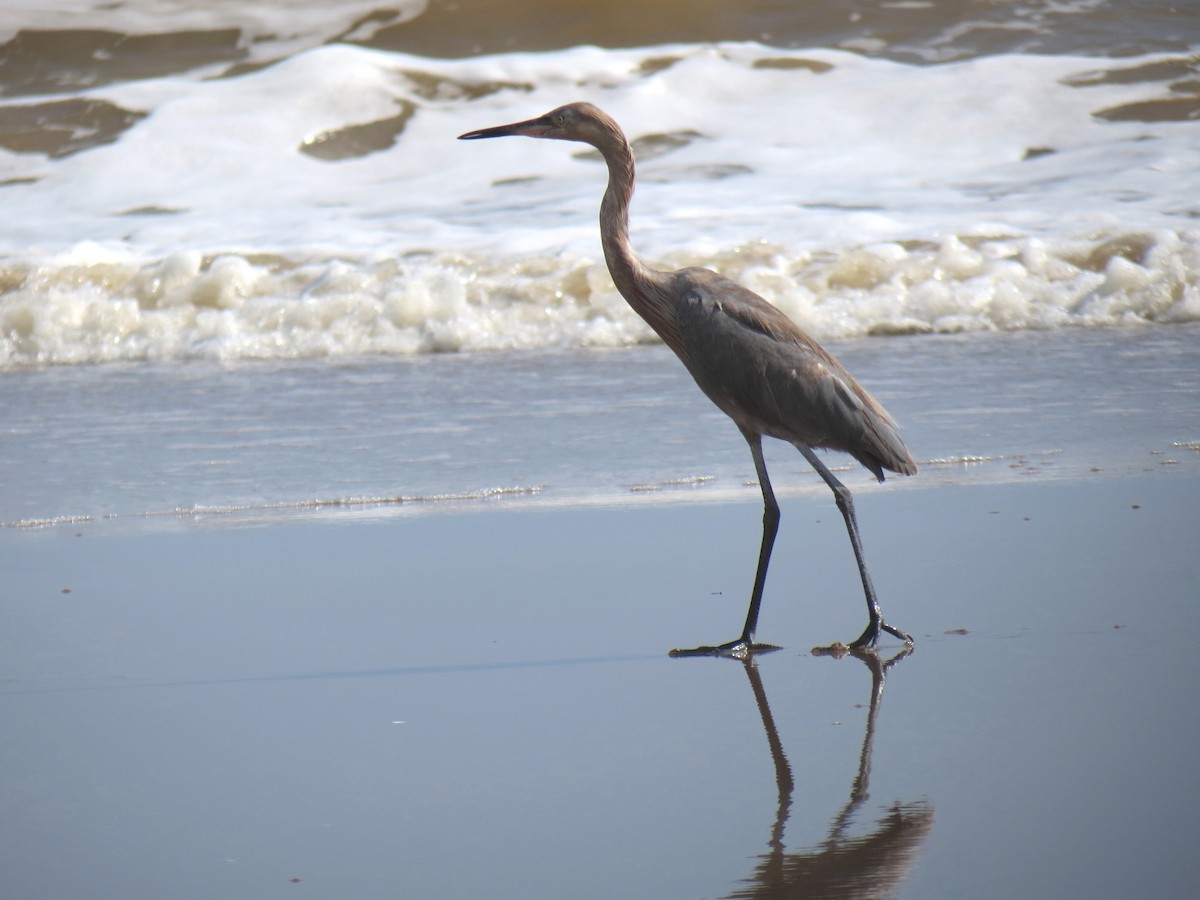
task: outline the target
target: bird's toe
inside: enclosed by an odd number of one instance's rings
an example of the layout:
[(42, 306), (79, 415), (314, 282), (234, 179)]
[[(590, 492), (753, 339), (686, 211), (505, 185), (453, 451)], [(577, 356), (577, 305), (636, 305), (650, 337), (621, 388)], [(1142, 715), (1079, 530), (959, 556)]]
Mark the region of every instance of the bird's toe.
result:
[(742, 638), (737, 640), (718, 645), (707, 645), (686, 649), (674, 649), (668, 654), (672, 657), (714, 656), (741, 659), (747, 659), (757, 654), (770, 652), (783, 649), (775, 645), (756, 643)]

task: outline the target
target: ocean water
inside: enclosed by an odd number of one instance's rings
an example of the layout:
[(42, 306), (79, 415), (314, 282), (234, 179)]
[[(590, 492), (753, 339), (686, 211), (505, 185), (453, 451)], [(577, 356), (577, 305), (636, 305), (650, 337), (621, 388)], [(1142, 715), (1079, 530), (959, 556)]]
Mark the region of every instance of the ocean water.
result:
[[(1192, 440), (1194, 322), (1200, 321), (1200, 8), (1152, 2), (906, 3), (776, 3), (632, 6), (473, 2), (421, 4), (199, 3), (96, 4), (77, 2), (0, 3), (0, 439), (0, 520), (8, 523), (216, 508), (455, 496), (601, 496), (666, 483), (744, 482), (745, 461), (711, 464), (710, 444), (744, 457), (742, 442), (690, 386), (653, 337), (613, 288), (600, 255), (596, 216), (606, 170), (588, 147), (523, 140), (457, 142), (458, 133), (533, 116), (561, 103), (586, 98), (614, 114), (633, 139), (640, 162), (633, 242), (654, 265), (707, 264), (761, 292), (817, 337), (846, 349), (853, 369), (902, 419), (919, 460), (1025, 455), (1097, 436), (1034, 434), (1013, 410), (1004, 442), (937, 428), (923, 411), (1015, 409), (981, 361), (1000, 352), (1010, 379), (1042, 367), (1066, 380), (1036, 394), (1036, 403), (1107, 393), (1104, 364), (1164, 344), (1140, 357), (1149, 396), (1168, 383), (1177, 429), (1152, 429), (1131, 453)], [(580, 433), (527, 441), (531, 417), (584, 424)], [(700, 464), (660, 449), (703, 442)]]

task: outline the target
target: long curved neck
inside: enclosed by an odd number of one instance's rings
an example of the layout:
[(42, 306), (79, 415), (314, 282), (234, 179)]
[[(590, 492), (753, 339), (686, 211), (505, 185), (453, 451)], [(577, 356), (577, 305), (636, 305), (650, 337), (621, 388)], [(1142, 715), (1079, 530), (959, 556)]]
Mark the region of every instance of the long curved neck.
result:
[(679, 338), (674, 319), (673, 303), (669, 293), (670, 277), (647, 266), (634, 251), (629, 240), (629, 207), (635, 180), (635, 160), (631, 149), (623, 134), (618, 131), (598, 147), (608, 166), (609, 181), (600, 206), (600, 225), (602, 245), (607, 265), (617, 289), (630, 305), (673, 350), (680, 352)]

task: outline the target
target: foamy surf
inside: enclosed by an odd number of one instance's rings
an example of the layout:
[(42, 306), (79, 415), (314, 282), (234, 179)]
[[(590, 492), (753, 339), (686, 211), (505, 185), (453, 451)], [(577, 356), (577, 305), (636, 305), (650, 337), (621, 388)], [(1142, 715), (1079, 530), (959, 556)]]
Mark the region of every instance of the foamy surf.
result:
[[(535, 256), (511, 260), (465, 254), (419, 261), (270, 259), (182, 252), (151, 264), (85, 244), (38, 264), (11, 263), (0, 270), (0, 278), (12, 284), (0, 302), (0, 365), (77, 364), (148, 360), (290, 359), (551, 347), (615, 347), (655, 340), (647, 326), (627, 307), (596, 258)], [(669, 264), (708, 263), (769, 298), (812, 334), (825, 337), (1054, 328), (1200, 321), (1200, 236), (1168, 230), (1129, 232), (1115, 229), (1108, 235), (1057, 241), (1034, 237), (947, 236), (939, 242), (888, 242), (844, 249), (801, 252), (761, 243), (704, 257), (675, 254)]]
[[(600, 259), (595, 215), (605, 176), (602, 165), (580, 149), (516, 140), (464, 146), (453, 137), (474, 128), (528, 117), (583, 96), (613, 112), (636, 142), (642, 185), (633, 207), (634, 243), (658, 266), (707, 265), (749, 285), (820, 337), (1195, 321), (1200, 315), (1200, 209), (1200, 125), (1177, 112), (1172, 87), (1187, 61), (1164, 55), (1123, 60), (1076, 57), (995, 56), (921, 67), (834, 50), (790, 51), (752, 43), (606, 50), (590, 47), (444, 61), (336, 44), (309, 50), (265, 68), (214, 79), (217, 69), (101, 86), (78, 96), (128, 113), (126, 125), (93, 146), (61, 153), (0, 152), (0, 190), (9, 222), (0, 240), (0, 366), (196, 359), (286, 359), (524, 348), (621, 346), (654, 338), (615, 292)], [(0, 114), (30, 103), (21, 97), (0, 103)]]

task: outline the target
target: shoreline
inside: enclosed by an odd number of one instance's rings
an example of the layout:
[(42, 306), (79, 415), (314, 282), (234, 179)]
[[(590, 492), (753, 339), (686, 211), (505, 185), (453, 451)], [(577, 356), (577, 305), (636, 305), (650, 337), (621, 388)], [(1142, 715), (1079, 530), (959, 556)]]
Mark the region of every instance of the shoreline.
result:
[[(693, 505), (733, 505), (762, 502), (758, 486), (753, 479), (737, 483), (711, 475), (696, 475), (654, 484), (640, 484), (593, 494), (557, 490), (552, 486), (508, 486), (487, 488), (455, 494), (296, 500), (258, 505), (203, 506), (132, 513), (67, 515), (0, 522), (0, 534), (86, 526), (143, 532), (201, 526), (257, 527), (331, 522), (349, 525), (430, 515), (508, 512), (671, 507)], [(856, 498), (894, 492), (933, 491), (948, 488), (989, 488), (1022, 484), (1065, 485), (1114, 480), (1165, 477), (1200, 477), (1200, 441), (1180, 441), (1167, 448), (1150, 450), (1141, 467), (1127, 461), (1107, 467), (1092, 464), (1059, 450), (1007, 454), (999, 457), (969, 457), (921, 461), (918, 475), (907, 479), (889, 472), (887, 481), (878, 484), (844, 454), (829, 454), (831, 471), (845, 482)], [(773, 479), (774, 490), (780, 501), (830, 497), (829, 489), (801, 459), (791, 469), (779, 467), (787, 476)]]
[[(211, 512), (187, 512), (0, 527), (0, 563), (10, 574), (9, 603), (23, 604), (22, 591), (45, 594), (56, 567), (71, 571), (78, 550), (95, 545), (107, 548), (105, 555), (87, 552), (92, 572), (103, 581), (137, 578), (140, 548), (171, 547), (165, 564), (194, 568), (195, 558), (206, 557), (219, 568), (268, 548), (280, 571), (317, 566), (349, 554), (365, 578), (374, 573), (386, 583), (395, 552), (390, 540), (417, 559), (429, 552), (453, 569), (496, 565), (494, 544), (514, 544), (513, 553), (537, 553), (508, 534), (552, 534), (555, 546), (570, 548), (578, 565), (583, 548), (573, 546), (573, 531), (603, 534), (604, 555), (619, 561), (624, 553), (659, 548), (661, 563), (645, 565), (665, 585), (693, 556), (679, 530), (701, 546), (718, 545), (720, 558), (728, 562), (728, 592), (735, 597), (748, 587), (761, 529), (761, 496), (755, 484), (731, 489), (644, 494), (588, 500), (518, 496), (463, 503), (452, 500), (430, 503), (319, 507)], [(1125, 515), (1144, 508), (1144, 495), (1172, 507), (1179, 531), (1189, 527), (1183, 498), (1200, 491), (1200, 452), (1171, 465), (1151, 465), (1137, 474), (1092, 473), (1067, 478), (1026, 470), (1005, 480), (980, 481), (903, 479), (883, 483), (851, 483), (870, 569), (885, 568), (902, 578), (905, 569), (927, 567), (934, 538), (958, 516), (987, 513), (971, 527), (991, 529), (987, 516), (1004, 518), (1007, 510), (1061, 506), (1054, 514), (1072, 517), (1072, 510), (1105, 505), (1108, 515)], [(820, 577), (842, 582), (839, 592), (854, 596), (860, 592), (843, 524), (830, 491), (812, 475), (813, 484), (776, 487), (783, 514), (767, 589), (768, 599), (799, 565), (807, 578), (818, 561)], [(1060, 541), (1081, 540), (1101, 523), (1082, 520), (1065, 533), (1039, 536), (1048, 549)], [(380, 559), (368, 558), (354, 549), (359, 542), (380, 549)], [(1004, 549), (979, 547), (971, 554), (976, 562)], [(882, 582), (881, 597), (893, 593)], [(195, 593), (184, 589), (181, 602)], [(316, 560), (307, 554), (320, 546)]]
[[(194, 520), (407, 515), (427, 508), (622, 505), (751, 499), (757, 494), (751, 457), (733, 425), (703, 397), (668, 349), (660, 345), (616, 351), (484, 354), (429, 359), (253, 366), (162, 366), (150, 370), (89, 368), (8, 374), (6, 453), (0, 463), (0, 526), (22, 523), (141, 522), (143, 527)], [(904, 491), (943, 484), (1115, 476), (1163, 469), (1170, 458), (1185, 467), (1200, 455), (1196, 327), (959, 336), (838, 342), (831, 347), (896, 418), (921, 470), (915, 478), (891, 478), (881, 489)], [(776, 489), (791, 495), (826, 491), (797, 453), (778, 441), (763, 444)], [(855, 493), (874, 491), (869, 476), (842, 454), (829, 453), (826, 461)]]

